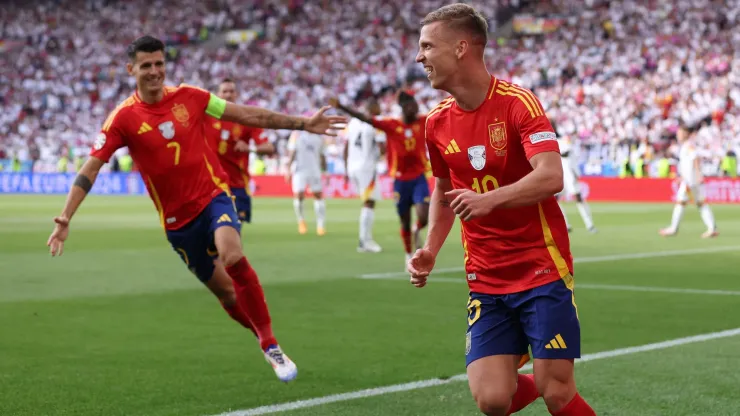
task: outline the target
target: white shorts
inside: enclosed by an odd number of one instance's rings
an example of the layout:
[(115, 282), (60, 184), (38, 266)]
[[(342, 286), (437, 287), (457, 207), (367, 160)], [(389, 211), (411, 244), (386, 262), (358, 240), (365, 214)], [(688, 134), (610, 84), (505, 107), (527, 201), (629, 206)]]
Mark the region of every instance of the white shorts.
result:
[(704, 188), (703, 184), (688, 185), (687, 183), (682, 181), (677, 192), (676, 197), (677, 202), (685, 203), (692, 199), (696, 203), (703, 203), (705, 199)]
[(307, 186), (312, 193), (322, 192), (322, 183), (320, 174), (310, 174), (299, 172), (295, 172), (292, 177), (292, 190), (294, 194), (305, 192)]
[(574, 196), (580, 193), (580, 187), (578, 181), (578, 176), (574, 170), (568, 167), (564, 166), (563, 173), (563, 185), (564, 185), (562, 193), (569, 196)]
[(377, 174), (373, 171), (351, 171), (348, 176), (351, 182), (357, 191), (360, 198), (363, 202), (371, 200), (376, 201), (380, 200), (381, 197), (379, 184), (377, 180)]

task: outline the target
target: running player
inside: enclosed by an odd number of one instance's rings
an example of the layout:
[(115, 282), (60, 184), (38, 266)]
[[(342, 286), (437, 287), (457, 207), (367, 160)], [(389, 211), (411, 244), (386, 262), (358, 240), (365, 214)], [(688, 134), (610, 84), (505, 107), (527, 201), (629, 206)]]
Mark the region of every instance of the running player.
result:
[[(383, 250), (373, 239), (372, 233), (375, 203), (380, 197), (380, 189), (377, 182), (377, 165), (380, 157), (385, 154), (385, 134), (376, 130), (373, 126), (353, 118), (347, 126), (347, 143), (344, 153), (344, 157), (347, 175), (346, 182), (351, 182), (359, 194), (363, 204), (360, 215), (359, 228), (359, 239), (358, 252), (371, 252), (376, 253)], [(372, 118), (380, 115), (380, 107), (376, 99), (370, 99), (367, 103), (367, 111)]]
[[(249, 193), (249, 155), (251, 148), (259, 155), (270, 155), (275, 153), (275, 146), (269, 142), (263, 129), (216, 119), (209, 116), (206, 125), (206, 134), (209, 141), (209, 145), (218, 155), (220, 163), (228, 177), (228, 184), (234, 197), (235, 205), (240, 221), (250, 223), (252, 215), (252, 208), (251, 197)], [(227, 77), (218, 85), (217, 96), (229, 102), (236, 102), (238, 94), (235, 82)]]
[[(402, 90), (398, 95), (398, 103), (402, 110), (404, 116), (400, 119), (371, 117), (342, 105), (334, 98), (330, 103), (354, 117), (379, 129), (386, 134), (388, 153), (389, 174), (394, 177), (394, 195), (397, 211), (401, 224), (401, 235), (406, 255), (406, 261), (411, 258), (413, 248), (421, 247), (421, 230), (427, 225), (429, 209), (429, 188), (425, 173), (428, 161), (426, 146), (424, 138), (424, 127), (426, 120), (426, 116), (420, 116), (418, 104), (414, 96)], [(411, 220), (412, 216), (411, 210), (412, 206), (416, 209), (417, 221), (413, 229)]]
[(266, 360), (271, 364), (280, 381), (290, 381), (297, 376), (297, 367), (282, 351), (273, 333), (270, 316), (258, 276), (242, 252), (239, 221), (222, 171), (214, 153), (208, 148), (204, 135), (206, 115), (244, 125), (278, 129), (303, 129), (324, 134), (333, 134), (342, 118), (324, 115), (327, 106), (310, 118), (290, 116), (255, 107), (236, 105), (198, 88), (185, 85), (176, 88), (165, 86), (164, 42), (150, 36), (144, 36), (134, 41), (127, 49), (127, 72), (136, 79), (137, 90), (110, 113), (94, 143), (91, 155), (80, 170), (70, 191), (61, 214), (54, 219), (55, 227), (47, 242), (52, 256), (61, 255), (68, 235), (71, 219), (91, 189), (100, 170), (118, 148), (127, 146), (134, 161), (137, 165), (151, 197), (159, 213), (161, 224), (174, 251), (179, 255), (190, 271), (214, 293), (230, 316), (257, 336)]
[(316, 220), (316, 234), (322, 236), (326, 234), (325, 225), (326, 208), (322, 192), (322, 174), (326, 169), (324, 138), (320, 135), (304, 132), (295, 131), (290, 136), (288, 145), (289, 157), (286, 180), (291, 183), (294, 196), (293, 204), (298, 224), (298, 230), (300, 234), (305, 234), (307, 229), (303, 212), (303, 203), (307, 186), (314, 198), (314, 208)]
[(673, 212), (671, 225), (667, 228), (660, 230), (660, 234), (664, 236), (672, 236), (677, 234), (684, 210), (690, 199), (694, 200), (699, 209), (701, 217), (707, 229), (700, 237), (705, 238), (711, 238), (719, 235), (712, 210), (705, 202), (703, 180), (700, 164), (701, 158), (699, 150), (686, 127), (681, 126), (677, 132), (677, 138), (679, 146), (679, 158), (678, 171), (680, 183)]
[[(587, 229), (591, 233), (596, 233), (597, 229), (595, 228), (589, 207), (582, 195), (578, 181), (577, 163), (575, 154), (575, 150), (570, 137), (566, 135), (559, 138), (558, 141), (561, 157), (562, 164), (564, 189), (558, 196), (566, 195), (575, 198), (578, 211)], [(568, 232), (573, 230), (568, 222), (566, 213), (562, 205), (559, 205), (565, 220)]]
[[(480, 410), (487, 415), (506, 415), (517, 412), (542, 395), (551, 414), (562, 416), (596, 415), (577, 392), (574, 377), (574, 359), (580, 357), (580, 329), (573, 293), (573, 266), (565, 222), (554, 195), (563, 189), (563, 172), (556, 136), (539, 101), (530, 91), (491, 76), (488, 72), (483, 58), (488, 33), (486, 19), (467, 4), (452, 4), (428, 14), (422, 22), (417, 61), (422, 63), (433, 88), (448, 92), (452, 95), (428, 114), (426, 130), (431, 164), (436, 181), (431, 203), (430, 227), (425, 247), (417, 251), (408, 264), (412, 285), (424, 287), (435, 263), (435, 259), (454, 223), (456, 215), (460, 217), (466, 276), (470, 290), (466, 344), (467, 373), (471, 392)], [(534, 356), (534, 376), (517, 374), (517, 369), (528, 357), (529, 346)]]

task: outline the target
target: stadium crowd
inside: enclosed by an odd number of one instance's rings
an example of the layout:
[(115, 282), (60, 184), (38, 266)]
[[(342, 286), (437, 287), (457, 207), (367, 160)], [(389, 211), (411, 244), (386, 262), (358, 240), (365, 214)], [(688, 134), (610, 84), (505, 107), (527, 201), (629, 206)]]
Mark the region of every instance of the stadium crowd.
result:
[[(419, 19), (444, 2), (429, 0), (396, 1), (386, 0), (329, 1), (287, 0), (181, 0), (177, 2), (96, 0), (36, 1), (11, 1), (0, 10), (0, 50), (4, 58), (0, 70), (0, 158), (16, 157), (54, 167), (61, 155), (85, 153), (107, 113), (134, 90), (133, 80), (125, 72), (125, 46), (140, 34), (149, 33), (168, 41), (169, 84), (186, 83), (212, 89), (222, 77), (230, 77), (238, 81), (243, 102), (292, 113), (311, 112), (337, 94), (344, 103), (358, 103), (368, 95), (380, 95), (385, 114), (397, 113), (393, 93), (401, 87), (414, 90), (424, 112), (444, 97), (429, 87), (420, 66), (414, 62)], [(558, 26), (552, 32), (526, 35), (515, 34), (498, 19), (491, 18), (491, 45), (486, 56), (489, 69), (498, 76), (534, 90), (562, 134), (581, 144), (583, 160), (595, 164), (650, 158), (666, 150), (680, 123), (694, 127), (708, 156), (717, 159), (740, 144), (740, 32), (735, 30), (740, 14), (740, 0), (606, 1), (553, 0), (545, 2), (501, 0), (471, 2), (488, 16), (501, 16), (502, 10), (546, 17)], [(252, 30), (258, 35), (251, 41), (226, 46), (222, 34), (231, 29)], [(339, 145), (329, 150), (339, 155)]]

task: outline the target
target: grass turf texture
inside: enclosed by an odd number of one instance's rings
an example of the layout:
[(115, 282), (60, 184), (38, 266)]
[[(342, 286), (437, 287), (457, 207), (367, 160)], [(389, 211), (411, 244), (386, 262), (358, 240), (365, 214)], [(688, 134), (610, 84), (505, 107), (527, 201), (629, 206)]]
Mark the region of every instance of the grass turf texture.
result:
[[(462, 273), (446, 273), (444, 277), (460, 277), (460, 284), (435, 282), (418, 291), (403, 279), (361, 280), (359, 274), (403, 271), (403, 257), (394, 208), (389, 200), (378, 204), (374, 234), (386, 251), (378, 255), (356, 253), (358, 201), (330, 200), (327, 205), (327, 236), (297, 235), (290, 199), (256, 199), (253, 224), (244, 227), (245, 251), (263, 281), (279, 341), (300, 368), (297, 381), (283, 386), (265, 362), (253, 337), (226, 316), (216, 301), (185, 268), (167, 242), (151, 202), (145, 198), (91, 196), (74, 219), (64, 257), (51, 259), (45, 246), (54, 215), (60, 211), (64, 197), (2, 195), (0, 201), (0, 415), (205, 415), (406, 382), (464, 373), (464, 348), (466, 287)], [(740, 250), (714, 253), (576, 264), (576, 296), (582, 325), (584, 354), (740, 327), (740, 296), (578, 289), (578, 283), (589, 283), (740, 291)], [(732, 415), (740, 406), (738, 368), (730, 363), (740, 360), (740, 336), (580, 364), (576, 373), (581, 391), (600, 415)], [(698, 238), (704, 228), (695, 209), (688, 207), (679, 236), (667, 240), (656, 233), (670, 221), (671, 204), (591, 204), (600, 234), (587, 235), (572, 203), (566, 206), (576, 230), (570, 237), (576, 258), (740, 245), (740, 214), (735, 206), (713, 206), (722, 236), (709, 241)], [(290, 415), (477, 415), (465, 382), (292, 411)], [(437, 261), (439, 268), (460, 267), (463, 261), (457, 226)], [(541, 399), (523, 415), (545, 414)], [(312, 203), (304, 205), (311, 225)]]

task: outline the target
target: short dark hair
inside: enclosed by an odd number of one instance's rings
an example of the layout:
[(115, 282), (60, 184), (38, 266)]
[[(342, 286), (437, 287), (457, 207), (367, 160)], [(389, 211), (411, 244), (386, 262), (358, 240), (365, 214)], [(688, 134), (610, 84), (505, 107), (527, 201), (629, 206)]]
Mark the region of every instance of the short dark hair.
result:
[(165, 48), (164, 43), (160, 40), (150, 35), (146, 35), (138, 38), (130, 44), (127, 48), (127, 54), (130, 60), (135, 61), (137, 52), (143, 52), (150, 53), (158, 51), (164, 52)]
[(428, 14), (421, 22), (422, 26), (437, 22), (446, 22), (449, 27), (455, 30), (459, 30), (464, 31), (471, 35), (474, 44), (486, 45), (488, 40), (488, 25), (485, 17), (473, 7), (463, 3), (456, 3), (450, 5), (444, 6)]
[(408, 92), (404, 91), (400, 91), (398, 95), (398, 103), (399, 105), (403, 105), (410, 102), (414, 102), (415, 100), (414, 96)]
[(232, 83), (236, 84), (234, 80), (231, 78), (225, 77), (227, 78), (222, 79), (220, 83), (220, 84), (227, 83)]

